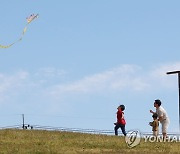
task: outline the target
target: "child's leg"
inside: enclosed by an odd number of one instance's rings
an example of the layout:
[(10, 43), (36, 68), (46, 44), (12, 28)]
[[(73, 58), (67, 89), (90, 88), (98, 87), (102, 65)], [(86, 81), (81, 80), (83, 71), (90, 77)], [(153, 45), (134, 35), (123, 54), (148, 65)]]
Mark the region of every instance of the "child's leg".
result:
[(158, 131), (153, 131), (153, 136), (157, 137), (158, 135)]
[(119, 124), (115, 124), (117, 125), (114, 127), (116, 137), (118, 134), (118, 130), (120, 126)]
[(121, 123), (121, 128), (122, 132), (124, 135), (125, 136), (126, 136), (125, 125), (122, 125)]

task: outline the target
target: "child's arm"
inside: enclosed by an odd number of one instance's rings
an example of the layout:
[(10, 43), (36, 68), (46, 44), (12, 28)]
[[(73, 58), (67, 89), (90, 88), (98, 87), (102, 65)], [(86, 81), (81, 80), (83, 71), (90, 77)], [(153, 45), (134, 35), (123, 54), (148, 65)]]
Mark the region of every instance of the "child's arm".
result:
[(149, 122), (149, 125), (152, 126), (153, 126), (153, 122)]
[(122, 111), (122, 115), (121, 119), (124, 119), (124, 113)]

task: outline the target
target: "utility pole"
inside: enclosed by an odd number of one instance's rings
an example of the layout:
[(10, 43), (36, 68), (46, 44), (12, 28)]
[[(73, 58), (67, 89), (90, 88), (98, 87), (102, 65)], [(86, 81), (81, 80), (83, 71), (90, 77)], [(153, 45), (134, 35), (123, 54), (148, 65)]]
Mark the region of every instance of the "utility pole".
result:
[(178, 74), (178, 84), (179, 94), (178, 92), (179, 96), (179, 99), (178, 97), (179, 101), (179, 132), (180, 130), (180, 71), (173, 71), (165, 73), (168, 75), (171, 74)]
[(22, 128), (25, 129), (24, 118), (24, 114), (22, 114), (23, 121), (23, 125)]

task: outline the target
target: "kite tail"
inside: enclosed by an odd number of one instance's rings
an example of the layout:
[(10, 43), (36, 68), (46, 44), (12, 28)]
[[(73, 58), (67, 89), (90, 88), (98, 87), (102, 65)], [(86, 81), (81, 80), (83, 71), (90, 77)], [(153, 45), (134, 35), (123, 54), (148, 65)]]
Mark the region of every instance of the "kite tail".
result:
[(28, 25), (29, 23), (24, 27), (24, 28), (20, 38), (15, 42), (21, 41), (23, 37), (27, 30)]
[(26, 26), (24, 28), (20, 38), (12, 43), (8, 45), (0, 45), (0, 48), (8, 48), (15, 44), (16, 43), (22, 40), (23, 37), (27, 30), (28, 24), (30, 23), (26, 24)]
[(8, 48), (15, 44), (16, 43), (20, 41), (21, 41), (24, 36), (25, 32), (26, 33), (28, 25), (35, 19), (38, 18), (39, 15), (38, 14), (36, 15), (32, 14), (31, 16), (27, 18), (27, 22), (28, 22), (24, 28), (22, 33), (19, 39), (12, 43), (8, 45), (1, 45), (0, 43), (0, 48)]
[(0, 45), (0, 48), (7, 48), (11, 47), (14, 43), (11, 44), (6, 46), (2, 45)]

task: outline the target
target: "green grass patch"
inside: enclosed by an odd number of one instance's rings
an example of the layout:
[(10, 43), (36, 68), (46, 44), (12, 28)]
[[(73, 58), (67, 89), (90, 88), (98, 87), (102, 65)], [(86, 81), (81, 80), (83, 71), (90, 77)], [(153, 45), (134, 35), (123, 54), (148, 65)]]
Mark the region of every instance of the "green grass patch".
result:
[(53, 154), (58, 153), (66, 154), (85, 153), (108, 153), (112, 154), (119, 153), (130, 153), (128, 154), (137, 153), (141, 154), (146, 153), (163, 153), (161, 154), (168, 153), (179, 153), (180, 149), (180, 143), (174, 143), (176, 142), (171, 143), (165, 142), (167, 143), (157, 143), (145, 142), (142, 140), (140, 144), (133, 148), (128, 148), (125, 142), (124, 137), (113, 136), (103, 135), (88, 134), (78, 133), (63, 132), (57, 131), (53, 131), (31, 130), (0, 130), (0, 153), (7, 154), (11, 153), (16, 154), (16, 153), (43, 154), (49, 153)]

